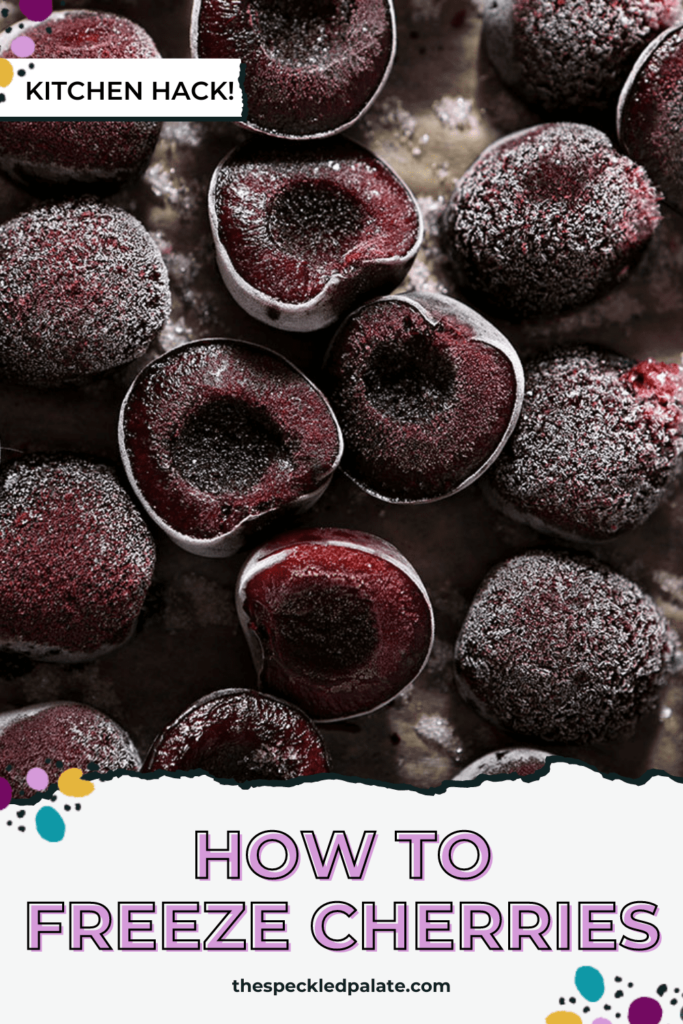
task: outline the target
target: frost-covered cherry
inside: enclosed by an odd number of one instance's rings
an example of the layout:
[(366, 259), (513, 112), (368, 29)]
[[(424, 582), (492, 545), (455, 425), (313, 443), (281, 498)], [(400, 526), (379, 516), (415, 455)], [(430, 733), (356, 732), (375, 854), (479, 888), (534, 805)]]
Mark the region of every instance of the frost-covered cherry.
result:
[(617, 130), (620, 144), (629, 156), (644, 166), (654, 183), (662, 190), (666, 202), (679, 212), (683, 213), (683, 65), (683, 27), (676, 26), (658, 36), (643, 53), (634, 66), (620, 96), (617, 115)]
[(246, 782), (261, 780), (286, 780), (329, 772), (329, 761), (322, 737), (311, 720), (297, 708), (273, 697), (248, 689), (226, 689), (208, 694), (189, 707), (156, 738), (142, 768), (145, 773), (162, 770), (168, 772), (201, 770), (217, 778)]
[(91, 200), (62, 202), (30, 211), (4, 224), (0, 238), (0, 374), (13, 381), (44, 387), (79, 382), (90, 375), (111, 369), (142, 355), (163, 326), (171, 310), (170, 281), (160, 251), (142, 224), (124, 210)]
[(332, 135), (345, 130), (361, 117), (379, 94), (391, 70), (396, 46), (396, 26), (392, 0), (245, 0), (239, 3), (227, 3), (223, 0), (194, 0), (190, 46), (195, 57), (242, 59), (244, 68), (244, 85), (247, 104), (245, 124), (256, 131), (288, 139), (314, 138)]
[(540, 356), (527, 364), (527, 391), (516, 431), (487, 478), (487, 490), (495, 505), (513, 517), (537, 528), (571, 539), (604, 540), (644, 523), (679, 476), (683, 451), (683, 372), (679, 366), (646, 360), (637, 364), (619, 355), (587, 348), (577, 348)]
[(559, 313), (591, 301), (625, 278), (645, 247), (660, 220), (658, 192), (644, 169), (616, 151), (607, 136), (591, 126), (564, 122), (540, 125), (506, 136), (486, 149), (459, 181), (444, 217), (444, 246), (462, 287), (508, 317), (521, 318)]
[(446, 497), (471, 484), (495, 461), (515, 426), (521, 408), (524, 386), (522, 367), (514, 348), (495, 327), (462, 303), (436, 294), (411, 293), (372, 301), (349, 316), (336, 333), (327, 356), (325, 389), (340, 423), (346, 444), (342, 467), (355, 482), (376, 497), (392, 502), (424, 502)]
[(427, 592), (413, 567), (391, 544), (377, 537), (356, 531), (329, 528), (294, 531), (271, 541), (254, 552), (241, 571), (237, 584), (237, 611), (258, 672), (260, 688), (292, 701), (317, 720), (331, 721), (365, 714), (389, 702), (420, 674), (430, 654), (433, 638), (433, 615)]
[(82, 772), (96, 770), (101, 774), (120, 770), (139, 771), (141, 763), (139, 755), (128, 733), (104, 713), (91, 707), (73, 702), (53, 702), (33, 705), (0, 714), (0, 774), (8, 780), (12, 788), (14, 798), (29, 797), (35, 793), (26, 781), (26, 774), (37, 767), (45, 771), (51, 784), (56, 784), (62, 771), (78, 767)]
[(503, 776), (512, 775), (527, 776), (533, 774), (543, 768), (547, 757), (551, 756), (548, 752), (522, 747), (493, 751), (472, 762), (459, 772), (452, 780), (457, 782), (472, 781), (482, 776)]
[(653, 37), (680, 18), (680, 0), (530, 0), (485, 0), (483, 38), (488, 55), (503, 82), (531, 105), (550, 113), (583, 113), (589, 110), (604, 110), (614, 102), (633, 62)]
[(152, 579), (155, 562), (155, 545), (138, 511), (109, 467), (72, 456), (35, 455), (17, 459), (3, 466), (0, 479), (0, 649), (18, 652), (43, 661), (80, 661), (94, 658), (124, 643), (131, 635)]
[(141, 372), (124, 399), (119, 422), (119, 441), (122, 460), (135, 493), (152, 519), (183, 549), (209, 557), (222, 557), (235, 552), (252, 532), (284, 515), (308, 509), (324, 492), (341, 458), (342, 442), (339, 426), (324, 395), (298, 370), (278, 353), (243, 341), (212, 339), (186, 344), (160, 357)]
[[(20, 121), (0, 120), (0, 168), (24, 186), (44, 190), (47, 185), (94, 190), (110, 190), (141, 173), (147, 165), (158, 140), (161, 123), (152, 121)], [(63, 58), (156, 58), (160, 55), (153, 41), (141, 27), (126, 18), (110, 13), (81, 10), (62, 10), (39, 22), (23, 19), (0, 36), (0, 57), (12, 57), (11, 46), (16, 36), (28, 36), (36, 46), (31, 60)], [(97, 96), (89, 102), (95, 105)]]
[(252, 317), (283, 330), (309, 332), (329, 325), (365, 298), (390, 291), (403, 280), (422, 242), (422, 219), (412, 192), (388, 166), (364, 148), (344, 138), (297, 145), (254, 138), (228, 155), (216, 168), (209, 192), (209, 213), (219, 269), (230, 294)]
[(461, 696), (485, 718), (498, 725), (552, 743), (593, 743), (633, 729), (639, 717), (656, 706), (659, 691), (677, 657), (677, 639), (656, 604), (634, 583), (597, 561), (555, 553), (533, 552), (513, 558), (495, 568), (483, 582), (469, 610), (456, 645), (455, 658), (457, 684)]

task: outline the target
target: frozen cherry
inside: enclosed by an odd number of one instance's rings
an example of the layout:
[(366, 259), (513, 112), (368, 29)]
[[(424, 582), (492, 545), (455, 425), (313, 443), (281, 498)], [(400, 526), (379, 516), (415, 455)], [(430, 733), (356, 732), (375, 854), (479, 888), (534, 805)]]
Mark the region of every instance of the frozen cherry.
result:
[(148, 232), (135, 218), (121, 209), (88, 200), (70, 201), (31, 211), (4, 224), (0, 239), (0, 372), (8, 379), (31, 385), (50, 386), (73, 382), (128, 362), (143, 353), (165, 323), (171, 307), (169, 279), (161, 254)]
[(346, 445), (342, 468), (364, 489), (383, 500), (401, 502), (431, 501), (451, 495), (472, 483), (496, 459), (517, 422), (523, 395), (523, 374), (520, 361), (510, 343), (486, 320), (459, 302), (439, 295), (414, 293), (372, 301), (347, 318), (332, 342), (326, 363), (327, 393), (340, 422)]
[(504, 83), (530, 104), (547, 112), (582, 112), (588, 109), (605, 109), (614, 102), (634, 60), (655, 35), (674, 23), (679, 17), (679, 0), (522, 0), (486, 0), (484, 11), (484, 42), (490, 59)]
[(422, 241), (422, 223), (419, 209), (409, 189), (389, 167), (368, 151), (347, 139), (295, 145), (251, 138), (246, 144), (229, 154), (216, 169), (209, 192), (209, 211), (220, 274), (233, 297), (251, 316), (284, 330), (311, 331), (329, 325), (364, 298), (390, 291), (404, 279)]
[(143, 772), (201, 770), (217, 778), (246, 782), (258, 780), (286, 780), (329, 772), (329, 762), (322, 737), (311, 720), (298, 709), (282, 701), (249, 689), (226, 689), (206, 695), (186, 710), (157, 737), (144, 763)]
[(647, 360), (638, 364), (611, 353), (582, 348), (537, 357), (527, 368), (527, 390), (517, 430), (486, 481), (494, 503), (510, 515), (543, 530), (571, 538), (603, 540), (643, 523), (678, 477), (683, 451), (683, 372), (680, 367)]
[(527, 317), (555, 313), (587, 303), (624, 278), (641, 253), (659, 221), (658, 193), (643, 169), (616, 151), (606, 135), (594, 128), (581, 124), (557, 123), (537, 126), (507, 136), (486, 149), (461, 179), (447, 207), (444, 228), (444, 244), (462, 286), (510, 317)]
[(396, 30), (392, 0), (251, 0), (226, 4), (224, 0), (194, 0), (191, 42), (193, 56), (215, 58), (240, 58), (243, 62), (247, 112), (245, 124), (256, 131), (285, 138), (311, 138), (332, 135), (350, 127), (369, 108), (386, 81), (394, 59)]
[(510, 559), (495, 569), (482, 584), (470, 608), (456, 646), (455, 660), (459, 692), (484, 718), (522, 734), (536, 736), (548, 742), (587, 743), (609, 738), (633, 727), (638, 718), (656, 705), (659, 690), (673, 664), (677, 648), (675, 635), (653, 602), (636, 584), (596, 561), (560, 554), (534, 552)]
[(515, 748), (491, 752), (481, 757), (468, 765), (452, 779), (459, 782), (475, 780), (481, 776), (502, 775), (512, 775), (527, 776), (533, 774), (544, 767), (546, 759), (551, 754), (530, 748)]
[(28, 706), (21, 709), (0, 714), (0, 774), (10, 782), (14, 797), (30, 797), (35, 793), (26, 782), (26, 775), (34, 767), (42, 768), (48, 776), (50, 784), (56, 784), (63, 770), (75, 767), (83, 772), (96, 770), (101, 774), (120, 770), (139, 771), (141, 762), (131, 738), (117, 723), (100, 711), (88, 706), (71, 702), (55, 702)]
[(155, 561), (154, 543), (135, 506), (108, 467), (70, 456), (30, 456), (6, 464), (0, 476), (0, 649), (16, 651), (44, 661), (77, 661), (93, 658), (123, 644), (131, 634), (152, 578)]
[(120, 452), (132, 486), (148, 513), (177, 544), (189, 551), (210, 557), (221, 557), (237, 551), (249, 533), (285, 514), (309, 508), (325, 490), (341, 457), (342, 443), (339, 427), (326, 399), (301, 372), (277, 353), (245, 342), (214, 339), (190, 343), (165, 354), (142, 371), (123, 402), (119, 428)]
[(263, 689), (292, 701), (317, 720), (329, 721), (363, 715), (389, 702), (419, 675), (429, 656), (433, 639), (433, 615), (427, 592), (413, 567), (394, 547), (382, 539), (361, 532), (337, 529), (310, 529), (288, 533), (258, 549), (243, 567), (237, 583), (237, 610)]
[(683, 27), (677, 26), (657, 37), (643, 53), (634, 67), (620, 97), (617, 118), (617, 129), (620, 143), (628, 155), (643, 165), (654, 182), (663, 191), (666, 202), (683, 214), (683, 117), (681, 105), (681, 82), (683, 78)]
[[(159, 136), (160, 123), (140, 120), (126, 121), (0, 121), (0, 168), (27, 187), (50, 185), (86, 186), (90, 189), (111, 189), (141, 173), (149, 161)], [(0, 56), (11, 56), (11, 44), (18, 35), (28, 36), (35, 44), (34, 58), (156, 58), (160, 55), (153, 41), (141, 27), (123, 17), (103, 12), (68, 10), (53, 13), (50, 17), (38, 23), (22, 21), (0, 36)], [(95, 94), (92, 103), (98, 102)]]

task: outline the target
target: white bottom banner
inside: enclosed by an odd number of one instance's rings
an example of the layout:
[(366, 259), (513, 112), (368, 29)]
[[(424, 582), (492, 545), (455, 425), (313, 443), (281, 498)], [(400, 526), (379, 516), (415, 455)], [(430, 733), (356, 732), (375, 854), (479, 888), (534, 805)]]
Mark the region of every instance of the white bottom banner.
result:
[[(35, 805), (8, 805), (2, 838), (1, 953), (6, 985), (24, 993), (27, 1020), (82, 1021), (88, 1013), (99, 1021), (222, 1019), (373, 1019), (385, 1013), (404, 1021), (423, 1015), (473, 1024), (660, 1024), (682, 1019), (683, 989), (679, 821), (681, 783), (659, 775), (640, 785), (606, 778), (582, 765), (555, 761), (547, 774), (532, 781), (499, 777), (476, 785), (451, 785), (435, 794), (333, 778), (246, 787), (196, 777), (148, 779), (130, 776), (95, 782), (94, 792), (75, 800), (60, 793)], [(36, 816), (48, 808), (66, 824), (62, 839), (49, 842), (50, 828), (36, 826)]]

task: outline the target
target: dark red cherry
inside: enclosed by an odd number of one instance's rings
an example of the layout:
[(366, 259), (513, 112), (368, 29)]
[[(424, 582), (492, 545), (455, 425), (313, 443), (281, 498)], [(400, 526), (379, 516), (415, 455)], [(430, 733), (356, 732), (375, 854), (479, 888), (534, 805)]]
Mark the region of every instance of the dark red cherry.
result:
[[(109, 190), (142, 173), (152, 155), (160, 132), (160, 123), (148, 121), (0, 121), (0, 168), (23, 185), (41, 190), (46, 186), (87, 187), (90, 191)], [(32, 59), (51, 58), (156, 58), (160, 55), (153, 41), (140, 26), (118, 15), (101, 12), (68, 10), (54, 13), (44, 21), (35, 24), (25, 20), (14, 25), (9, 32), (0, 35), (0, 56), (10, 56), (11, 42), (19, 35), (29, 36), (36, 46)]]
[(482, 776), (516, 775), (525, 776), (533, 774), (544, 767), (547, 757), (552, 756), (546, 752), (528, 748), (512, 748), (491, 752), (470, 763), (455, 776), (452, 781), (462, 782), (474, 780)]
[(282, 516), (309, 508), (324, 492), (341, 457), (342, 443), (339, 427), (326, 399), (300, 371), (278, 354), (248, 342), (214, 339), (190, 343), (166, 354), (142, 370), (123, 402), (119, 428), (120, 454), (132, 486), (148, 513), (177, 544), (189, 551), (213, 558), (233, 554), (252, 531)]
[(409, 189), (390, 168), (370, 152), (347, 139), (295, 145), (252, 138), (221, 161), (214, 174), (209, 193), (209, 211), (220, 273), (231, 295), (251, 316), (284, 330), (312, 331), (329, 325), (364, 298), (390, 291), (403, 280), (423, 239), (420, 211)]
[(550, 113), (582, 113), (592, 109), (603, 110), (613, 104), (634, 60), (654, 36), (675, 22), (679, 16), (679, 0), (569, 0), (485, 0), (483, 34), (487, 53), (503, 82), (531, 105)]
[(251, 650), (262, 688), (292, 701), (317, 720), (335, 720), (365, 714), (390, 701), (418, 676), (430, 655), (433, 638), (433, 616), (427, 592), (413, 567), (392, 545), (378, 537), (343, 529), (310, 529), (288, 533), (258, 549), (243, 567), (237, 583), (238, 615)]
[(141, 762), (131, 738), (116, 722), (100, 711), (88, 706), (71, 702), (55, 702), (34, 705), (0, 714), (0, 774), (10, 782), (14, 798), (31, 797), (35, 793), (26, 782), (26, 774), (35, 767), (45, 770), (50, 784), (56, 784), (62, 771), (71, 768), (78, 768), (83, 772), (96, 770), (101, 774), (117, 770), (139, 771)]
[(597, 561), (554, 553), (534, 552), (510, 559), (493, 570), (483, 583), (473, 601), (457, 642), (455, 656), (457, 684), (462, 697), (487, 719), (503, 727), (553, 743), (592, 743), (631, 730), (640, 716), (656, 706), (660, 689), (673, 667), (677, 650), (676, 635), (654, 603), (637, 585)]
[(434, 294), (411, 293), (370, 302), (348, 317), (333, 339), (326, 361), (326, 390), (342, 427), (346, 446), (342, 466), (352, 479), (371, 494), (386, 501), (405, 502), (435, 501), (461, 490), (480, 476), (497, 457), (519, 418), (524, 388), (522, 366), (512, 346), (496, 328), (460, 302)]
[(462, 177), (448, 205), (444, 222), (444, 245), (462, 287), (509, 317), (520, 318), (553, 314), (585, 304), (624, 279), (644, 249), (660, 219), (658, 194), (644, 169), (616, 151), (605, 134), (590, 126), (565, 122), (535, 126), (505, 137), (488, 147)]
[(495, 505), (508, 514), (541, 530), (571, 539), (604, 540), (644, 523), (678, 478), (683, 454), (683, 372), (680, 367), (647, 360), (637, 364), (618, 355), (582, 347), (537, 357), (527, 365), (527, 391), (517, 429), (486, 480), (487, 492)]
[(227, 4), (222, 0), (194, 0), (191, 42), (194, 57), (239, 58), (244, 62), (244, 83), (247, 102), (246, 125), (258, 131), (284, 138), (311, 138), (336, 134), (351, 126), (366, 111), (382, 88), (393, 63), (396, 31), (392, 0), (249, 0)]
[(683, 214), (683, 132), (681, 126), (679, 88), (683, 73), (683, 27), (677, 26), (658, 36), (643, 53), (634, 66), (620, 96), (617, 117), (617, 130), (620, 144), (629, 156), (643, 165), (655, 184), (662, 190), (666, 202), (679, 212)]
[(201, 770), (217, 778), (246, 782), (258, 780), (286, 780), (329, 772), (329, 761), (322, 738), (311, 720), (298, 709), (282, 701), (249, 689), (226, 689), (206, 695), (189, 707), (157, 737), (146, 759), (142, 771), (149, 772), (161, 770), (167, 772)]
[(16, 651), (44, 661), (77, 661), (91, 659), (124, 643), (132, 633), (154, 573), (155, 557), (154, 543), (137, 509), (108, 467), (72, 456), (35, 456), (18, 459), (5, 465), (0, 474), (0, 649)]
[(0, 239), (0, 372), (7, 378), (29, 385), (50, 386), (82, 381), (86, 376), (116, 367), (143, 354), (170, 315), (171, 298), (168, 274), (158, 248), (143, 226), (126, 211), (90, 200), (64, 202), (28, 212), (4, 224)]

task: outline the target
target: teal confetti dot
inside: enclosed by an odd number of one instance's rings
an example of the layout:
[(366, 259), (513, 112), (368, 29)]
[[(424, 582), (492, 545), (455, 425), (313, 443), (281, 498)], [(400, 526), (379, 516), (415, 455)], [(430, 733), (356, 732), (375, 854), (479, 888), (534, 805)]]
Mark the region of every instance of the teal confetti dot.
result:
[(584, 998), (592, 1002), (599, 1000), (603, 996), (605, 989), (604, 981), (601, 974), (596, 968), (585, 966), (580, 968), (576, 971), (575, 980), (576, 987)]
[(36, 827), (39, 834), (42, 838), (49, 842), (59, 842), (64, 838), (65, 832), (65, 824), (60, 814), (53, 807), (43, 807), (36, 813)]

